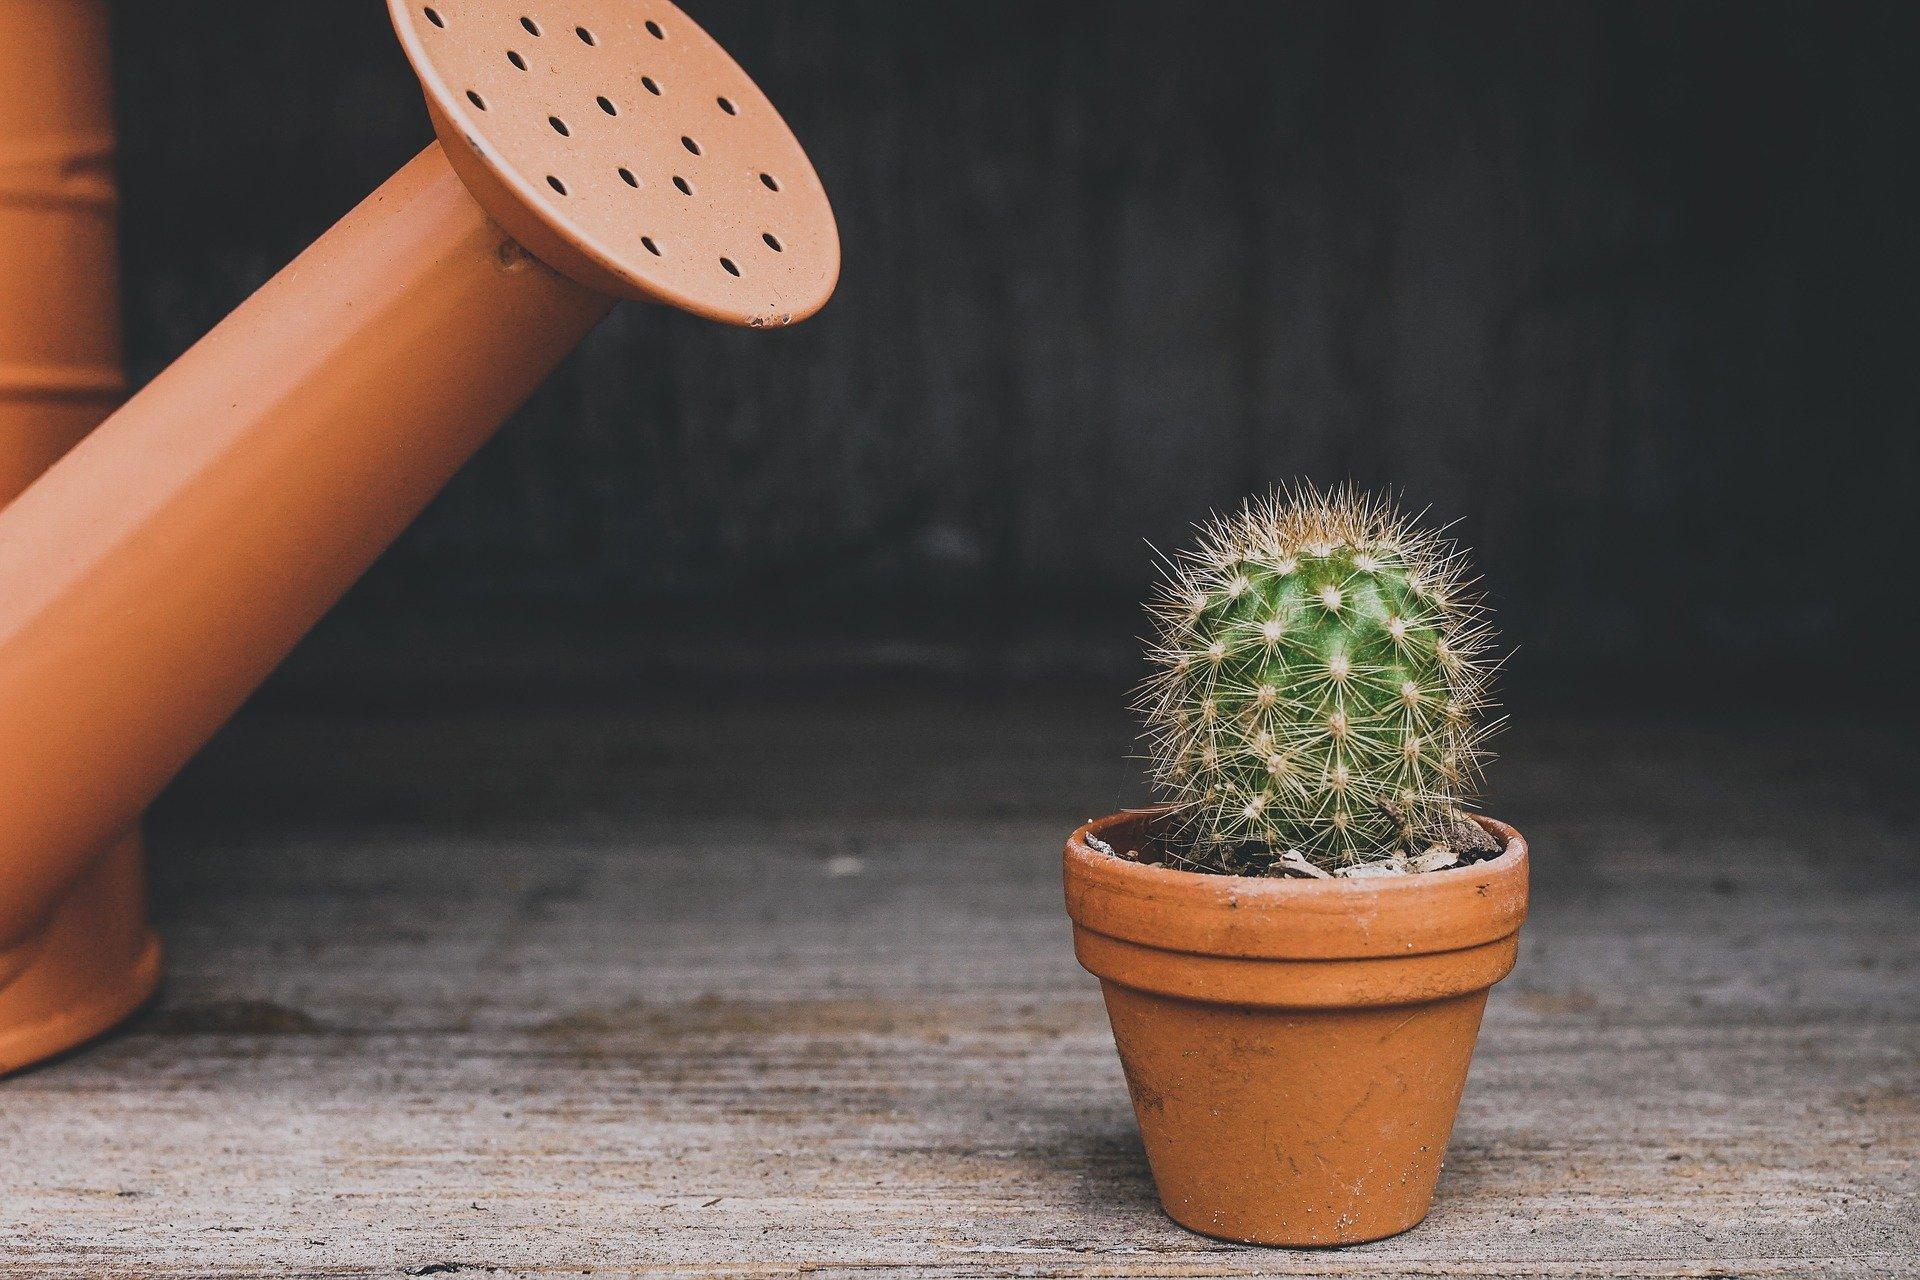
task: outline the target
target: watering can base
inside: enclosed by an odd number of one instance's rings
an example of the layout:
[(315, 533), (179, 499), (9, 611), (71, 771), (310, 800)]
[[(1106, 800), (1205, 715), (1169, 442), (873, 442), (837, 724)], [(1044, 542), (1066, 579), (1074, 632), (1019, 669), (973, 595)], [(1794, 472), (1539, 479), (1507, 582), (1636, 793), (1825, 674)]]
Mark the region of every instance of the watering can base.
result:
[(66, 1052), (107, 1031), (141, 1007), (155, 991), (161, 975), (161, 946), (146, 917), (144, 883), (144, 844), (138, 834), (129, 834), (103, 854), (89, 871), (69, 889), (40, 935), (24, 944), (33, 954), (25, 969), (0, 988), (0, 1076)]

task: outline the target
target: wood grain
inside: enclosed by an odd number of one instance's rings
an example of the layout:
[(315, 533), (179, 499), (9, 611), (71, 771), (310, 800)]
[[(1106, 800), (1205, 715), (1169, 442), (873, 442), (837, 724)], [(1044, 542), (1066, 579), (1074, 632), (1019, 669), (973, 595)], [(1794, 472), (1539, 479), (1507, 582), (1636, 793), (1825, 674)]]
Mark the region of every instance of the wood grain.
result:
[[(1065, 695), (844, 694), (830, 698), (457, 714), (254, 714), (216, 743), (157, 818), (159, 901), (173, 969), (159, 1005), (106, 1043), (0, 1084), (0, 1274), (11, 1277), (504, 1275), (789, 1276), (1920, 1276), (1920, 1001), (1914, 746), (1894, 728), (1796, 724), (1791, 737), (1732, 724), (1553, 721), (1508, 740), (1494, 807), (1533, 837), (1540, 876), (1519, 970), (1494, 995), (1434, 1216), (1408, 1236), (1335, 1254), (1250, 1251), (1187, 1235), (1157, 1212), (1093, 983), (1072, 964), (1057, 891), (1057, 844), (1075, 820), (1140, 796), (1123, 723)], [(1862, 774), (1831, 767), (1841, 757), (1879, 761)]]

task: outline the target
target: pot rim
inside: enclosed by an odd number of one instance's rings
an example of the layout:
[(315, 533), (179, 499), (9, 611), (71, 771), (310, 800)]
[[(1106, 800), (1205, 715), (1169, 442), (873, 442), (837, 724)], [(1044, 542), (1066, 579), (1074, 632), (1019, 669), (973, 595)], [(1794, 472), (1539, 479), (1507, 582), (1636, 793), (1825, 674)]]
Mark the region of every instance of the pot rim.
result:
[(1446, 952), (1485, 944), (1514, 935), (1526, 915), (1529, 850), (1525, 838), (1510, 825), (1476, 814), (1473, 819), (1505, 844), (1499, 857), (1465, 866), (1401, 876), (1325, 880), (1219, 875), (1143, 863), (1098, 851), (1086, 842), (1089, 834), (1118, 845), (1130, 831), (1171, 813), (1170, 805), (1125, 810), (1079, 826), (1065, 845), (1064, 876), (1068, 911), (1077, 927), (1133, 943), (1192, 954), (1279, 959), (1340, 959)]

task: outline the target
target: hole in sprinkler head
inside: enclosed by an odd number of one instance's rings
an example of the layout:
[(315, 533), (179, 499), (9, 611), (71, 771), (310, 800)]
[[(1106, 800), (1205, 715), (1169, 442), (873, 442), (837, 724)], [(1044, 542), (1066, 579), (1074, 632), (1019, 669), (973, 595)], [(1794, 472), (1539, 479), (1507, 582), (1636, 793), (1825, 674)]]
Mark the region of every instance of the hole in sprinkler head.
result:
[(692, 195), (692, 188), (685, 178), (676, 174), (672, 180), (675, 187), (680, 190), (684, 195)]
[(661, 90), (657, 83), (649, 76), (642, 76), (642, 83), (649, 93), (657, 96), (661, 94)]
[(622, 180), (629, 186), (637, 189), (640, 185), (638, 178), (630, 169), (622, 167), (618, 169), (618, 173)]
[(526, 16), (522, 16), (520, 20), (520, 24), (529, 34), (538, 37), (542, 34), (541, 29), (537, 23), (530, 17)]
[(576, 27), (576, 34), (581, 41), (590, 46), (596, 45), (597, 41), (592, 32), (583, 26)]
[(759, 174), (760, 180), (767, 188), (776, 192), (780, 190), (779, 184), (773, 176), (768, 173), (763, 172)]
[(614, 116), (618, 114), (615, 104), (607, 97), (603, 95), (596, 98), (598, 104), (605, 114), (610, 116)]
[(762, 239), (774, 252), (783, 252), (783, 246), (779, 239), (773, 234), (769, 232), (763, 234)]
[(564, 121), (556, 116), (550, 116), (549, 119), (550, 126), (559, 134), (564, 137), (570, 136), (570, 129)]
[(516, 51), (510, 50), (507, 53), (508, 59), (513, 66), (522, 71), (526, 70), (528, 66), (527, 62), (524, 57)]
[(727, 272), (736, 277), (740, 277), (741, 273), (739, 269), (731, 259), (722, 257), (719, 262)]
[(698, 156), (702, 154), (700, 147), (690, 136), (683, 136), (681, 139), (684, 147), (691, 153)]
[(664, 32), (657, 22), (652, 20), (647, 20), (644, 25), (648, 32), (656, 39), (664, 39)]
[(654, 241), (649, 237), (643, 236), (641, 240), (642, 245), (647, 251), (655, 256), (662, 256), (661, 251)]
[(468, 90), (465, 95), (473, 105), (480, 110), (484, 111), (488, 109), (484, 98), (477, 92), (473, 90)]
[(716, 99), (718, 105), (725, 113), (731, 116), (739, 114), (737, 108), (731, 100), (723, 96)]
[(435, 27), (444, 28), (446, 25), (444, 18), (432, 7), (424, 7), (423, 12), (426, 17)]
[(558, 193), (564, 196), (568, 193), (565, 184), (557, 177), (552, 175), (548, 175), (546, 180), (550, 187)]

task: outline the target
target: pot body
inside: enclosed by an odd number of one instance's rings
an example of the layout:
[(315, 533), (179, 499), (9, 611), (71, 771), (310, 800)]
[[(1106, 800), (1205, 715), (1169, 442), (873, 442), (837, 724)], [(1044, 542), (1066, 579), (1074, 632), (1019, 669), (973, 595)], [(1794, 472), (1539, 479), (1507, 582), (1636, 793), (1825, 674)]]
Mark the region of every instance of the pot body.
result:
[(1489, 988), (1512, 969), (1527, 901), (1527, 845), (1512, 827), (1481, 820), (1507, 846), (1499, 858), (1470, 866), (1403, 877), (1323, 880), (1241, 878), (1180, 871), (1104, 854), (1087, 843), (1089, 834), (1120, 850), (1148, 846), (1159, 811), (1138, 811), (1103, 819), (1075, 832), (1065, 851), (1066, 894), (1079, 961), (1099, 978), (1155, 1182), (1167, 1213), (1183, 1226), (1219, 1238), (1272, 1245), (1331, 1246), (1380, 1239), (1416, 1226), (1430, 1208)]

